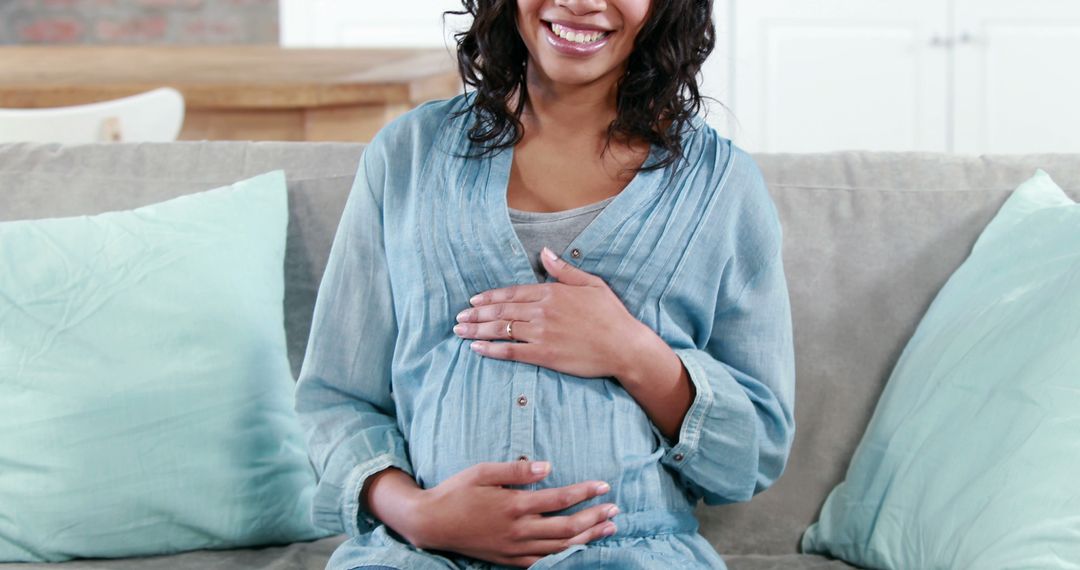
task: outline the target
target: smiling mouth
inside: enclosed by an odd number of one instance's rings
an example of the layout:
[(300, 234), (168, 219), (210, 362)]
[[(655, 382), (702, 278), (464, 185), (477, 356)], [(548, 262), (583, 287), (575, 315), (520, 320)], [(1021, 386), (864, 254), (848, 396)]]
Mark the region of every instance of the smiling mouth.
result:
[(603, 41), (615, 32), (610, 31), (594, 30), (576, 30), (562, 25), (547, 21), (542, 20), (550, 32), (556, 36), (566, 41), (576, 45), (587, 46)]

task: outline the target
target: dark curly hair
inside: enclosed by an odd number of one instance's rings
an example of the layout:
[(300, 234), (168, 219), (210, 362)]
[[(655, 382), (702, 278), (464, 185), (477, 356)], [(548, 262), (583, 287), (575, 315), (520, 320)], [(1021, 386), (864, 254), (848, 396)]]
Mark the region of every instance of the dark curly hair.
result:
[[(653, 0), (650, 17), (637, 36), (623, 76), (617, 86), (616, 118), (608, 125), (605, 153), (614, 136), (625, 140), (643, 139), (666, 150), (662, 159), (649, 166), (643, 165), (636, 172), (663, 168), (682, 158), (681, 134), (701, 107), (703, 99), (717, 100), (700, 94), (698, 79), (702, 65), (715, 46), (715, 31), (712, 19), (712, 0)], [(474, 122), (468, 134), (470, 140), (485, 147), (481, 153), (469, 157), (479, 157), (516, 144), (524, 136), (520, 117), (527, 99), (526, 68), (529, 54), (516, 26), (516, 0), (462, 0), (464, 10), (443, 12), (444, 26), (447, 15), (472, 16), (470, 29), (453, 34), (457, 45), (457, 62), (464, 89), (473, 86), (476, 92), (473, 105), (456, 113), (454, 117), (475, 111)], [(509, 99), (516, 89), (522, 90), (515, 109), (509, 109)], [(666, 132), (663, 122), (672, 121)]]

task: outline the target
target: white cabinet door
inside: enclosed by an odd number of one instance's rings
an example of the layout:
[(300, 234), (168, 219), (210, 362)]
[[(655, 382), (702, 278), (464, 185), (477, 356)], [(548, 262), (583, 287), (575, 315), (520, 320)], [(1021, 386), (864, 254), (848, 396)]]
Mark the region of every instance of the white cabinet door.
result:
[(1027, 0), (1020, 2), (997, 0), (956, 0), (956, 152), (972, 154), (985, 153), (1080, 152), (1080, 3), (1072, 0)]
[(948, 36), (948, 5), (938, 0), (885, 1), (795, 0), (743, 0), (735, 3), (733, 63), (733, 140), (747, 150), (762, 152), (807, 152), (841, 150), (946, 151), (948, 142), (947, 86), (949, 51), (934, 39)]

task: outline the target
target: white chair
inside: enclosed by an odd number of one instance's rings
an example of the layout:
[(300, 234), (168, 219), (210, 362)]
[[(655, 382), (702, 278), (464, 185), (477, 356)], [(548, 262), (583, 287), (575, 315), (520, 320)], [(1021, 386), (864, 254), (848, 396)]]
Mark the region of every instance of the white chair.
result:
[(177, 90), (168, 86), (138, 94), (113, 100), (63, 107), (22, 109), (0, 108), (0, 142), (56, 142), (63, 143), (118, 142), (167, 142), (177, 140), (184, 120), (185, 106), (183, 95)]

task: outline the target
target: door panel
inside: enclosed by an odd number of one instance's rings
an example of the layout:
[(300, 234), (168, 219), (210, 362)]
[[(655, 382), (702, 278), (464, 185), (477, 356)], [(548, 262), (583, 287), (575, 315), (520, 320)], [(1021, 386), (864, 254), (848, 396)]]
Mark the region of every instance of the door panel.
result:
[(947, 146), (947, 49), (932, 40), (946, 36), (948, 7), (937, 0), (914, 0), (902, 3), (878, 1), (865, 2), (770, 0), (736, 3), (733, 31), (735, 60), (733, 77), (736, 144), (757, 152), (807, 152), (854, 149), (944, 151)]
[(1060, 0), (1030, 0), (1020, 3), (997, 0), (956, 0), (956, 152), (968, 153), (1080, 152), (1080, 76), (1077, 71), (1080, 60), (1080, 3)]

